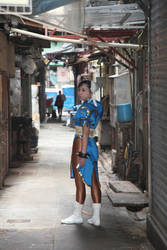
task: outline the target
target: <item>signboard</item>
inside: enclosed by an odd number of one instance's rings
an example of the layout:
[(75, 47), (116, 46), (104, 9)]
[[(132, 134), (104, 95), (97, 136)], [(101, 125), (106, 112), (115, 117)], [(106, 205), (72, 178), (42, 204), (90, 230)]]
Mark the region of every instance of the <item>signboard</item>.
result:
[(61, 83), (69, 83), (69, 72), (68, 68), (64, 67), (58, 67), (57, 70), (57, 81)]
[(32, 14), (32, 0), (0, 0), (0, 12), (14, 13), (23, 14)]

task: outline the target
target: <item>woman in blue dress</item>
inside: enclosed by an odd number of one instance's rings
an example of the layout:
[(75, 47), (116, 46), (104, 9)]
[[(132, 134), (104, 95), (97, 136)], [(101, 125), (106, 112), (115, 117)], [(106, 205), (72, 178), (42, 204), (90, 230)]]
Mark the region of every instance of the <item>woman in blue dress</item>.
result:
[(94, 138), (95, 134), (95, 129), (97, 126), (98, 122), (102, 117), (102, 105), (97, 101), (91, 99), (91, 82), (88, 80), (84, 80), (79, 83), (78, 89), (78, 96), (82, 103), (76, 114), (73, 118), (75, 121), (75, 130), (76, 128), (73, 144), (71, 159), (71, 177), (75, 178), (76, 190), (76, 200), (74, 209), (73, 214), (69, 217), (61, 221), (61, 223), (66, 224), (79, 224), (83, 223), (82, 212), (83, 205), (86, 197), (85, 183), (91, 188), (91, 193), (93, 204), (93, 215), (88, 221), (88, 223), (97, 226), (101, 225), (100, 224), (101, 193), (98, 172), (98, 164), (97, 166), (98, 158), (98, 149)]

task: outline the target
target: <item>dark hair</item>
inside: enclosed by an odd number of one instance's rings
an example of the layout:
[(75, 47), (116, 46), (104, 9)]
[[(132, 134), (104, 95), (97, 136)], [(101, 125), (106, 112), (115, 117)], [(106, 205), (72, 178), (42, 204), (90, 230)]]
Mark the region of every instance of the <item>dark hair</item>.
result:
[(91, 88), (91, 81), (89, 80), (83, 80), (79, 83), (78, 87), (79, 89), (82, 85), (86, 84), (90, 90)]

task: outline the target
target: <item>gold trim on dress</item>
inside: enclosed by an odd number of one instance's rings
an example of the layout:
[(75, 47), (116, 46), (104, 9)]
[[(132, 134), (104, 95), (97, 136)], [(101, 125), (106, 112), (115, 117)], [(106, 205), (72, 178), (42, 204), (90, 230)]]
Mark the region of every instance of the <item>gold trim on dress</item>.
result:
[(80, 175), (83, 182), (85, 184), (90, 187), (92, 186), (90, 185), (88, 185), (85, 181), (83, 177), (81, 172), (80, 172), (78, 168), (79, 168), (79, 163), (76, 167), (77, 170), (79, 174)]
[(80, 112), (83, 113), (85, 112), (82, 110), (86, 109), (86, 114), (85, 118), (88, 118), (90, 111), (88, 107), (87, 106), (83, 106), (80, 108)]
[[(75, 134), (80, 135), (78, 136), (83, 136), (83, 133), (82, 128), (84, 128), (80, 126), (76, 126), (75, 129)], [(95, 137), (95, 130), (94, 129), (90, 129), (89, 136), (90, 137)]]

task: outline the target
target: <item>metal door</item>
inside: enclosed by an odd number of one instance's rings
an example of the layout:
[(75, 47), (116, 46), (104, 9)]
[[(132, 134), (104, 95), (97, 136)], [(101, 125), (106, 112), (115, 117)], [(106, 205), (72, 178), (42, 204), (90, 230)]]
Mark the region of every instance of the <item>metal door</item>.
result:
[(167, 177), (167, 24), (166, 26), (167, 18), (167, 0), (158, 1), (160, 0), (152, 0), (151, 3), (151, 40), (150, 67), (150, 135), (150, 181), (150, 213), (148, 217), (148, 227), (147, 229), (149, 237), (156, 247), (156, 249), (167, 249)]

